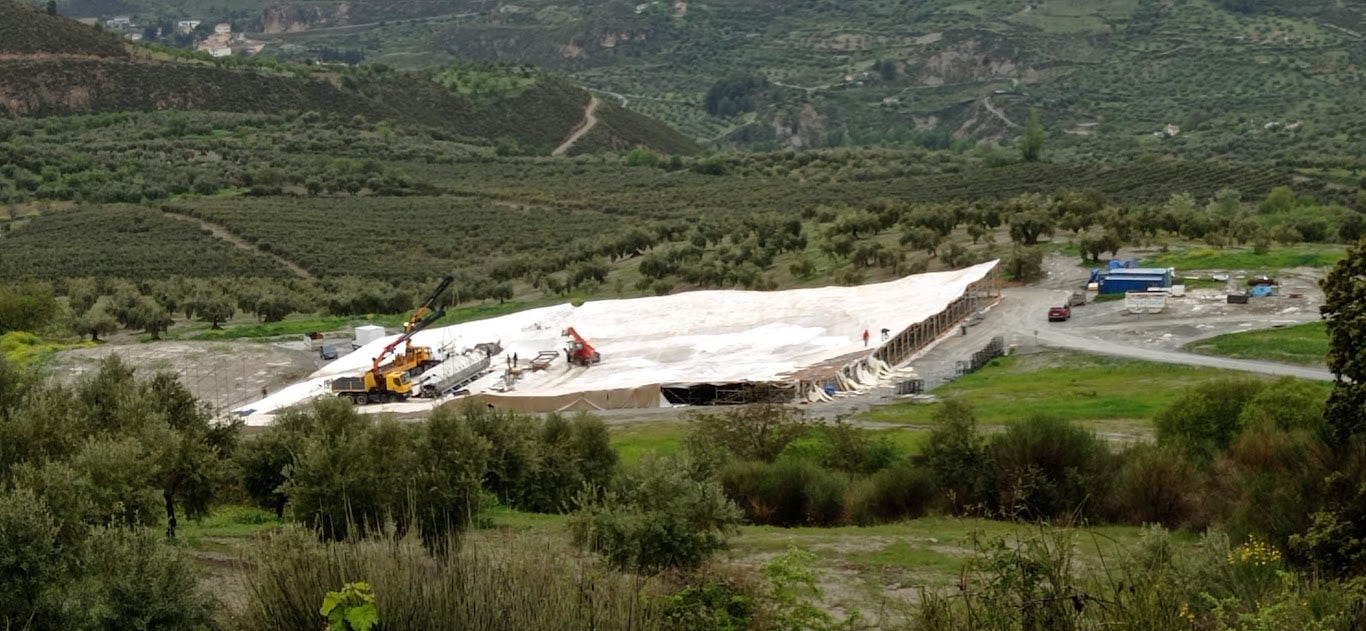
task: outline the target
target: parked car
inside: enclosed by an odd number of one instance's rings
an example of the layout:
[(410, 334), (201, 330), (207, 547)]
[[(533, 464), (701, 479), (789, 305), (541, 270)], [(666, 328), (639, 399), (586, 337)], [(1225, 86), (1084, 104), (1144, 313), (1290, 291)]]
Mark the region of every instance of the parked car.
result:
[(1066, 321), (1070, 319), (1070, 307), (1065, 305), (1051, 307), (1048, 312), (1048, 319), (1050, 322), (1061, 321)]
[(319, 348), (319, 355), (321, 359), (330, 361), (337, 359), (338, 355), (335, 345), (325, 344)]

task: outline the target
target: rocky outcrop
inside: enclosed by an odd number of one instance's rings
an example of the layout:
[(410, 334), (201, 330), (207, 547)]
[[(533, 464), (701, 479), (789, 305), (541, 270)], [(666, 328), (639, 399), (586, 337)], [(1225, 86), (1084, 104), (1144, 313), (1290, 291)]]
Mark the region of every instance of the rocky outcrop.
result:
[(306, 5), (284, 4), (269, 6), (262, 10), (260, 17), (261, 31), (265, 33), (276, 33), (297, 32), (319, 27), (344, 25), (349, 22), (350, 6), (346, 1), (334, 4), (310, 4)]
[(811, 148), (818, 145), (827, 132), (828, 124), (828, 117), (821, 113), (812, 104), (808, 103), (802, 105), (798, 111), (788, 116), (776, 116), (772, 122), (773, 131), (778, 144), (786, 148), (799, 149)]

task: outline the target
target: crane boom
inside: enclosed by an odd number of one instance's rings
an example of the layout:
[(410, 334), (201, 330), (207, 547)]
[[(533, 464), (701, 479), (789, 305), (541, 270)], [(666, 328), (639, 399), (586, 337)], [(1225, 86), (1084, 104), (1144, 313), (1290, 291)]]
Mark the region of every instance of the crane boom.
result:
[(405, 324), (405, 331), (412, 329), (426, 314), (430, 312), (439, 298), (454, 281), (454, 276), (447, 275), (424, 303), (419, 307)]
[(381, 366), (385, 359), (400, 345), (408, 341), (413, 335), (429, 326), (446, 314), (445, 309), (441, 308), (431, 314), (431, 309), (449, 286), (453, 283), (454, 279), (453, 275), (447, 275), (429, 297), (413, 314), (404, 324), (404, 333), (397, 339), (385, 347), (382, 351), (373, 361), (371, 371), (378, 374)]

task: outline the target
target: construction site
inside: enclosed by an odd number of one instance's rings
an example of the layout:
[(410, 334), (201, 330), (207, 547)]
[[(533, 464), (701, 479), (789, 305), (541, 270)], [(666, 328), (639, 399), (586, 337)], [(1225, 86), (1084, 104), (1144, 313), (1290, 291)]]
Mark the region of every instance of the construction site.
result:
[(435, 306), (449, 283), (448, 278), (396, 335), (361, 326), (356, 329), (356, 348), (303, 379), (232, 411), (249, 425), (268, 425), (282, 409), (320, 397), (345, 397), (367, 412), (420, 413), (456, 401), (472, 400), (499, 409), (532, 412), (627, 409), (738, 404), (758, 402), (811, 403), (917, 380), (912, 361), (943, 339), (964, 332), (1001, 298), (1001, 275), (996, 260), (959, 270), (915, 275), (887, 282), (853, 287), (825, 287), (778, 291), (698, 291), (666, 296), (555, 305), (494, 318), (441, 327), (431, 326), (445, 313)]

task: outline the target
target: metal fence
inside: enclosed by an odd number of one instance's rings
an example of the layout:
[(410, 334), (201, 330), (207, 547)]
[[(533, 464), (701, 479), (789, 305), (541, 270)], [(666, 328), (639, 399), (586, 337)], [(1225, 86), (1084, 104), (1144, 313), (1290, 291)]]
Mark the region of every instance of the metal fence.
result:
[(996, 336), (984, 347), (975, 353), (967, 360), (959, 360), (955, 362), (955, 377), (960, 377), (976, 371), (993, 359), (1005, 355), (1005, 344), (1003, 336)]
[(925, 391), (925, 380), (921, 379), (909, 379), (895, 384), (896, 395), (900, 396), (920, 394)]

